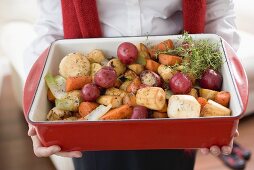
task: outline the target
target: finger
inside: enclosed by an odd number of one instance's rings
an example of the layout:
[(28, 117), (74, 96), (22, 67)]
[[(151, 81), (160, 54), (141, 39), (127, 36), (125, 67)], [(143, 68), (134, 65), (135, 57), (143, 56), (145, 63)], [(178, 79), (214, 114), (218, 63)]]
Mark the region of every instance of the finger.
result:
[(233, 142), (233, 138), (228, 146), (224, 146), (221, 148), (222, 154), (227, 155), (228, 155), (232, 152)]
[(78, 151), (74, 151), (70, 152), (60, 152), (56, 153), (56, 155), (64, 157), (77, 158), (78, 158), (82, 157), (82, 153)]
[(34, 152), (37, 157), (47, 157), (57, 153), (60, 152), (61, 148), (59, 146), (55, 145), (53, 145), (49, 147), (42, 147), (42, 146), (37, 136), (32, 136), (33, 146)]
[(209, 153), (209, 149), (207, 148), (204, 148), (200, 149), (200, 152), (205, 155), (207, 155)]
[(234, 137), (238, 137), (239, 135), (239, 131), (237, 129), (234, 135)]
[(211, 154), (215, 156), (221, 155), (220, 154), (221, 152), (219, 147), (217, 146), (212, 146), (210, 149)]
[(32, 136), (36, 135), (36, 132), (34, 127), (33, 126), (29, 124), (28, 136)]

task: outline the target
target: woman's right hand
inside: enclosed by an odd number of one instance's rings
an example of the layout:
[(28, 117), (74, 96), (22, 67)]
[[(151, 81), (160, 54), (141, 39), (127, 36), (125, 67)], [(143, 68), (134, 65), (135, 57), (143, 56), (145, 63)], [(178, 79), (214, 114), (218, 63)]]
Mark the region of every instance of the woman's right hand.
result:
[(78, 158), (82, 157), (82, 153), (80, 151), (62, 152), (60, 147), (56, 145), (54, 145), (47, 147), (43, 147), (40, 141), (37, 136), (35, 128), (31, 125), (29, 124), (28, 136), (30, 136), (32, 140), (33, 144), (33, 146), (34, 154), (38, 157), (48, 157), (54, 154), (59, 156), (66, 157), (74, 158)]

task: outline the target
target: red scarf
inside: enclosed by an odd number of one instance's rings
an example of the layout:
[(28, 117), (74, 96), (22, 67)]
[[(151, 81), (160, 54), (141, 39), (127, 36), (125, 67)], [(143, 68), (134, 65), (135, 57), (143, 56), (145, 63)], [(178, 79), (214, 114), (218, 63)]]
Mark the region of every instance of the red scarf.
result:
[[(96, 0), (61, 0), (62, 2), (63, 27), (64, 29), (64, 38), (85, 38), (102, 37), (102, 33), (96, 4)], [(203, 33), (204, 31), (205, 20), (206, 6), (206, 0), (182, 0), (183, 10), (183, 26), (184, 30), (190, 33)]]

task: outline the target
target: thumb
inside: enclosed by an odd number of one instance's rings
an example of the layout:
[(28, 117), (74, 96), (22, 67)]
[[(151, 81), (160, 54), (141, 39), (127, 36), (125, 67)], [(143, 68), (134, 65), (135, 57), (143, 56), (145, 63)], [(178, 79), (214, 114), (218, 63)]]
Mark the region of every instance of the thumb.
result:
[(33, 126), (29, 124), (28, 136), (32, 136), (36, 135), (36, 132), (34, 127)]

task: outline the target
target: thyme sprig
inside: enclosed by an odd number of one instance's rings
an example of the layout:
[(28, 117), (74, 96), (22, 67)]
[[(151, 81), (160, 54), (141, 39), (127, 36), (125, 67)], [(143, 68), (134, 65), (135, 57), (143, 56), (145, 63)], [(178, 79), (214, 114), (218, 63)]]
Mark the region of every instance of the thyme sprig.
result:
[[(207, 39), (197, 40), (193, 40), (193, 39), (188, 33), (184, 33), (179, 39), (176, 43), (176, 47), (173, 49), (169, 49), (164, 51), (160, 51), (157, 55), (162, 54), (168, 54), (181, 56), (183, 59), (183, 61), (181, 65), (181, 71), (186, 74), (190, 74), (194, 76), (196, 79), (200, 78), (204, 70), (208, 69), (209, 68), (215, 70), (219, 70), (221, 67), (223, 63), (222, 58), (222, 54), (219, 49), (219, 44), (217, 43), (211, 42), (211, 41)], [(173, 66), (172, 69), (176, 69), (180, 67)]]

